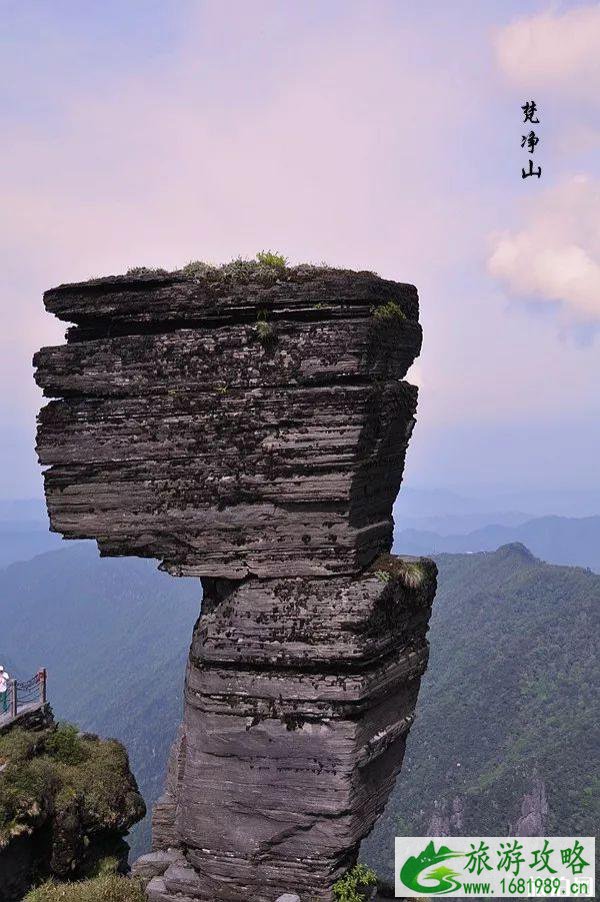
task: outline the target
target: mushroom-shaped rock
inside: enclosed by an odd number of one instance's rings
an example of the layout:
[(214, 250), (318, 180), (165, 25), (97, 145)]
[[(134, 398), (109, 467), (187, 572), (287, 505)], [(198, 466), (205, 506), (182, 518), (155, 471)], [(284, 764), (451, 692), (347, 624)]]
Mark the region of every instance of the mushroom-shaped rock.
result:
[(291, 268), (238, 264), (173, 273), (148, 272), (61, 286), (45, 293), (46, 309), (72, 324), (64, 346), (43, 349), (35, 356), (36, 379), (50, 401), (39, 414), (38, 445), (51, 527), (68, 538), (94, 538), (102, 554), (151, 556), (172, 574), (201, 577), (204, 591), (202, 613), (194, 631), (186, 679), (184, 720), (171, 754), (164, 794), (153, 811), (154, 850), (181, 849), (183, 857), (159, 874), (157, 859), (144, 863), (150, 897), (270, 902), (282, 892), (331, 901), (333, 884), (355, 860), (360, 840), (371, 830), (399, 771), (427, 656), (426, 632), (437, 572), (430, 561), (391, 558), (392, 506), (399, 489), (417, 404), (417, 390), (403, 379), (422, 346), (416, 288), (367, 273), (307, 266)]

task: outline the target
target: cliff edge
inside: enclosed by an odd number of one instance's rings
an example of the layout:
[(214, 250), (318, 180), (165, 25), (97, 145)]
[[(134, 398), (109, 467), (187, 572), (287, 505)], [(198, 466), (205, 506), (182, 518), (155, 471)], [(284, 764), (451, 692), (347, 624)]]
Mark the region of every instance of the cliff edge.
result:
[(80, 734), (75, 727), (47, 719), (38, 728), (31, 728), (15, 725), (0, 735), (0, 898), (6, 902), (19, 901), (33, 884), (50, 877), (60, 880), (75, 879), (94, 874), (100, 867), (127, 870), (128, 847), (123, 838), (131, 826), (145, 815), (145, 807), (130, 769), (125, 748), (115, 740), (103, 740), (89, 734)]

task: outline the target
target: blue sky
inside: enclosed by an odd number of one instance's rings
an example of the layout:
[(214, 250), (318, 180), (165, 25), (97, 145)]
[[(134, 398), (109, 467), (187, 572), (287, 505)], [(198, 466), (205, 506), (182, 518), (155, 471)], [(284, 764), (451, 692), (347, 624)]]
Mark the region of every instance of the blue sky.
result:
[[(197, 258), (219, 261), (272, 246), (294, 261), (309, 260), (375, 270), (387, 277), (414, 282), (420, 289), (425, 352), (411, 374), (421, 387), (420, 411), (406, 469), (409, 484), (467, 489), (599, 489), (596, 459), (599, 443), (600, 195), (598, 186), (600, 119), (600, 7), (597, 3), (483, 2), (238, 2), (3, 3), (0, 96), (2, 111), (2, 314), (0, 404), (0, 497), (39, 495), (41, 482), (33, 448), (35, 415), (41, 401), (31, 378), (31, 356), (39, 345), (62, 341), (62, 328), (42, 312), (41, 293), (49, 286), (142, 264), (173, 267)], [(540, 106), (542, 180), (521, 180), (521, 104), (532, 95)]]

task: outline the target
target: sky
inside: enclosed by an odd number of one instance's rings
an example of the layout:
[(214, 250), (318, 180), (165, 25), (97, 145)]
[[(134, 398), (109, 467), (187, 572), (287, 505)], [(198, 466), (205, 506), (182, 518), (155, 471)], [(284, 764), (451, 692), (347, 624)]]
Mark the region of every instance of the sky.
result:
[[(0, 270), (2, 274), (0, 354), (0, 498), (40, 496), (41, 479), (34, 451), (35, 416), (42, 400), (32, 380), (31, 357), (40, 345), (61, 343), (65, 328), (43, 311), (42, 292), (55, 284), (125, 271), (136, 264), (176, 268), (195, 258), (217, 263), (266, 248), (283, 252), (292, 263), (306, 261), (373, 270), (383, 276), (418, 285), (425, 346), (409, 377), (420, 386), (419, 414), (407, 461), (406, 483), (418, 487), (443, 487), (473, 493), (545, 491), (599, 492), (600, 410), (600, 3), (433, 0), (276, 0), (40, 2), (1, 0), (0, 106), (3, 125), (0, 143)], [(521, 105), (533, 98), (538, 106), (536, 165), (542, 165), (542, 178), (520, 178), (528, 162)]]

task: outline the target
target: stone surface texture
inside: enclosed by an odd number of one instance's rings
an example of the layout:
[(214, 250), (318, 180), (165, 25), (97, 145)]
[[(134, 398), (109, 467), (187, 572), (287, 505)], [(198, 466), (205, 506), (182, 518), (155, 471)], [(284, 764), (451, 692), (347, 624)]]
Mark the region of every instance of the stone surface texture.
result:
[(203, 610), (194, 630), (186, 678), (184, 719), (172, 750), (164, 793), (152, 816), (155, 857), (141, 862), (149, 899), (274, 901), (283, 893), (297, 894), (303, 902), (332, 899), (332, 885), (356, 859), (359, 844), (381, 813), (400, 767), (427, 656), (426, 631), (436, 583), (436, 566), (428, 560), (391, 557), (392, 505), (399, 490), (417, 403), (417, 390), (402, 379), (422, 347), (415, 287), (383, 280), (371, 273), (307, 267), (286, 268), (241, 264), (188, 277), (184, 272), (131, 275), (62, 286), (45, 293), (46, 309), (72, 325), (65, 345), (41, 350), (35, 357), (36, 379), (50, 400), (39, 416), (38, 448), (52, 528), (69, 538), (95, 538), (102, 554), (153, 556), (171, 573), (202, 578)]

